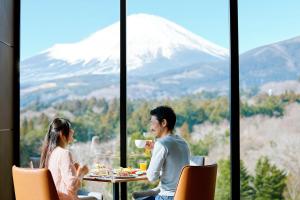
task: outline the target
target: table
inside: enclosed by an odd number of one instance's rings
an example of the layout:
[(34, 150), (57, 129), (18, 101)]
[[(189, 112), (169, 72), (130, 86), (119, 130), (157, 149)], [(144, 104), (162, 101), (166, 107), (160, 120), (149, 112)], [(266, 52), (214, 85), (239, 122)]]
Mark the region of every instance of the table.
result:
[(113, 200), (119, 200), (119, 193), (120, 183), (125, 182), (142, 181), (148, 180), (146, 176), (147, 175), (141, 175), (143, 176), (139, 176), (131, 178), (113, 178), (110, 176), (105, 177), (101, 176), (97, 177), (98, 176), (85, 176), (83, 179), (83, 180), (88, 181), (105, 182), (108, 182), (113, 184)]

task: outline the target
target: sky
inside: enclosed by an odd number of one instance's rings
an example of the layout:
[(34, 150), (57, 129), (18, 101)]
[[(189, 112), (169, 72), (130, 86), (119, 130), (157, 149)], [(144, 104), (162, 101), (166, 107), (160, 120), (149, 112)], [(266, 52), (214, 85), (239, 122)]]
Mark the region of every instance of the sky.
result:
[[(72, 43), (77, 42), (87, 37), (97, 31), (115, 22), (119, 21), (120, 15), (120, 8), (118, 0), (49, 0), (45, 1), (25, 0), (21, 2), (21, 60), (28, 58), (58, 43)], [(139, 13), (146, 13), (160, 16), (176, 23), (210, 41), (226, 48), (229, 48), (229, 0), (127, 0), (127, 15)], [(260, 46), (295, 37), (300, 35), (300, 27), (299, 23), (300, 15), (300, 0), (294, 0), (276, 1), (268, 0), (239, 0), (239, 49), (241, 53)]]

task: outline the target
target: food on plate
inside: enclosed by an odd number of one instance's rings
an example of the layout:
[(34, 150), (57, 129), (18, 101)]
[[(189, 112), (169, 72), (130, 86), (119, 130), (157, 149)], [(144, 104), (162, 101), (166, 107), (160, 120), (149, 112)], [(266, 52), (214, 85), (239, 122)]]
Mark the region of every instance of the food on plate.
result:
[(122, 177), (126, 177), (130, 176), (130, 173), (125, 171), (119, 171), (116, 176)]
[(129, 168), (125, 168), (119, 167), (121, 168), (115, 169), (115, 172), (116, 176), (123, 177), (131, 176), (130, 175), (130, 169)]
[(91, 173), (94, 175), (100, 176), (104, 176), (109, 175), (109, 169), (104, 165), (97, 163), (96, 163), (91, 170)]
[(121, 167), (119, 168), (114, 170), (114, 171), (117, 177), (118, 176), (122, 177), (126, 176), (124, 177), (131, 176), (142, 175), (146, 173), (144, 172), (139, 169), (131, 168), (132, 167), (125, 168), (121, 168)]

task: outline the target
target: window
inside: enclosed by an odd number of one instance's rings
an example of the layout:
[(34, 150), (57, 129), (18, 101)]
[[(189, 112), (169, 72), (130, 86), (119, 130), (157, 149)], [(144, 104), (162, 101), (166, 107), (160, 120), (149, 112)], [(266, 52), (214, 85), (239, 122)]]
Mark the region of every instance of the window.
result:
[(253, 1), (249, 2), (241, 1), (239, 5), (240, 55), (240, 82), (241, 104), (241, 117), (240, 121), (241, 127), (240, 135), (241, 159), (241, 198), (260, 199), (300, 199), (299, 180), (295, 177), (299, 177), (299, 164), (300, 160), (298, 154), (300, 140), (297, 134), (299, 129), (298, 124), (299, 119), (298, 115), (300, 107), (299, 102), (299, 53), (300, 47), (299, 38), (300, 28), (294, 25), (298, 23), (300, 4), (295, 2), (272, 2), (272, 6), (269, 2)]
[[(119, 166), (120, 159), (119, 152), (120, 141), (119, 136), (119, 123), (120, 119), (119, 110), (119, 93), (120, 33), (120, 10), (119, 1), (100, 2), (96, 1), (52, 1), (46, 2), (22, 1), (21, 34), (21, 63), (20, 67), (21, 87), (20, 93), (21, 99), (20, 105), (21, 113), (20, 125), (21, 129), (20, 140), (21, 156), (21, 166), (27, 166), (31, 160), (37, 168), (41, 145), (48, 128), (50, 121), (59, 116), (70, 120), (75, 131), (75, 141), (70, 147), (76, 160), (91, 167), (96, 163), (102, 164), (111, 167)], [(97, 187), (97, 191), (101, 190), (104, 195), (109, 197), (111, 188), (106, 183)], [(92, 188), (91, 184), (84, 187)]]
[[(172, 107), (177, 115), (177, 121), (174, 133), (182, 136), (189, 144), (192, 155), (206, 156), (206, 163), (218, 162), (220, 166), (222, 179), (227, 185), (223, 182), (217, 183), (216, 199), (224, 200), (225, 195), (230, 195), (230, 175), (229, 146), (229, 108), (228, 103), (229, 81), (229, 56), (228, 47), (229, 39), (228, 2), (204, 1), (178, 1), (150, 2), (136, 1), (132, 0), (128, 2), (127, 29), (127, 105), (128, 115), (127, 128), (129, 141), (128, 146), (128, 166), (137, 167), (140, 161), (149, 163), (150, 157), (149, 153), (137, 148), (134, 143), (135, 139), (155, 139), (149, 128), (150, 110), (160, 105), (167, 105)], [(141, 191), (147, 188), (154, 188), (157, 184), (139, 183), (128, 183), (128, 195), (133, 191)]]
[[(172, 1), (146, 3), (132, 0), (128, 2), (127, 31), (127, 88), (128, 166), (137, 167), (139, 161), (149, 162), (149, 155), (134, 146), (134, 139), (150, 137), (148, 128), (149, 111), (156, 106), (164, 104), (172, 106), (177, 114), (177, 123), (176, 132), (188, 141), (193, 154), (207, 156), (207, 162), (219, 162), (219, 174), (216, 192), (216, 199), (230, 198), (229, 117), (228, 94), (229, 90), (228, 15), (228, 2), (210, 1), (203, 2), (193, 1), (188, 2)], [(70, 147), (80, 161), (91, 165), (98, 163), (115, 167), (120, 165), (119, 147), (122, 142), (119, 137), (120, 110), (120, 56), (119, 1), (81, 3), (52, 1), (47, 3), (22, 2), (21, 31), (21, 100), (20, 104), (21, 114), (21, 164), (27, 167), (30, 160), (35, 162), (39, 156), (39, 149), (50, 120), (57, 116), (68, 118), (73, 122), (77, 141)], [(296, 120), (296, 116), (288, 116), (297, 110), (298, 91), (282, 93), (276, 93), (275, 88), (285, 86), (297, 86), (298, 74), (296, 60), (285, 73), (276, 72), (281, 66), (273, 65), (260, 71), (262, 64), (259, 60), (252, 60), (256, 68), (249, 71), (245, 70), (248, 52), (240, 56), (241, 72), (241, 158), (249, 174), (253, 175), (254, 164), (249, 164), (249, 149), (256, 151), (259, 136), (250, 145), (250, 131), (258, 133), (264, 128), (261, 122), (279, 124), (277, 130), (285, 127), (284, 118)], [(258, 156), (265, 151), (271, 164), (275, 163), (279, 173), (286, 172), (297, 175), (298, 171), (292, 171), (292, 167), (297, 166), (298, 159), (291, 162), (293, 150), (287, 148), (298, 144), (296, 139), (288, 134), (298, 127), (289, 125), (284, 135), (278, 134), (278, 140), (269, 140), (260, 146), (264, 151), (250, 155)], [(249, 40), (250, 35), (243, 35), (247, 32), (251, 33), (250, 24), (242, 15), (240, 21), (242, 52), (266, 44), (256, 40), (259, 36)], [(292, 176), (287, 176), (285, 197), (297, 199), (298, 189), (292, 186), (298, 182)], [(244, 9), (252, 3), (241, 3), (239, 12), (253, 16)], [(272, 54), (271, 60), (284, 64), (279, 54)], [(279, 152), (288, 152), (288, 156), (279, 157), (280, 161), (276, 160), (274, 155)], [(278, 28), (289, 23), (290, 17), (282, 23), (277, 15)], [(142, 186), (129, 184), (129, 191), (140, 190)], [(254, 46), (243, 47), (246, 40), (253, 41)], [(104, 188), (103, 192), (109, 199), (111, 192)], [(249, 186), (241, 192), (254, 192)], [(255, 33), (259, 30), (263, 32), (262, 27), (255, 27)], [(268, 163), (265, 158), (261, 160), (262, 165)], [(277, 7), (288, 9), (284, 4)], [(88, 155), (79, 157), (83, 151)], [(295, 16), (295, 11), (286, 14)], [(269, 55), (271, 50), (262, 51)], [(271, 70), (271, 77), (265, 74)], [(263, 15), (257, 15), (260, 19), (264, 19)], [(296, 165), (286, 166), (288, 162)], [(286, 30), (295, 30), (286, 26)], [(298, 46), (292, 46), (296, 52)], [(247, 175), (243, 167), (241, 172)], [(248, 182), (242, 176), (240, 180)], [(250, 160), (255, 163), (258, 158)], [(86, 12), (79, 9), (84, 7)]]

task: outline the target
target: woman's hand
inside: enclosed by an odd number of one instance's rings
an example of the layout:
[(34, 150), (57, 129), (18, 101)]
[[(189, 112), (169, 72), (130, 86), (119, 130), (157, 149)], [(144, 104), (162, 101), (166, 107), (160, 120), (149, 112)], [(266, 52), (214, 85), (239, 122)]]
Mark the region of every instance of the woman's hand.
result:
[(74, 163), (74, 166), (76, 170), (77, 171), (80, 165), (78, 164), (80, 163)]
[(86, 166), (88, 165), (83, 165), (85, 166), (79, 166), (77, 170), (77, 176), (82, 176), (86, 175), (89, 171), (88, 167)]

